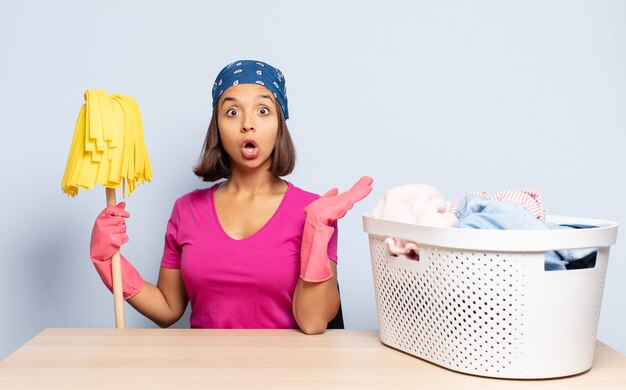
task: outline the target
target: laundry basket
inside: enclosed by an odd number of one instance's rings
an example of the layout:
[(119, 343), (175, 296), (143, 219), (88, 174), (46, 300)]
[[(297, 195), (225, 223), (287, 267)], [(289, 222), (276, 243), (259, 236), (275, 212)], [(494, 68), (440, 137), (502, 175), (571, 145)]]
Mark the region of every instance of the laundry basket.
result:
[[(588, 370), (592, 363), (610, 245), (615, 243), (618, 225), (611, 221), (552, 216), (546, 219), (559, 224), (579, 224), (600, 226), (596, 228), (557, 230), (484, 230), (432, 227), (387, 221), (363, 214), (363, 227), (369, 237), (380, 337), (384, 344), (453, 370), (476, 375), (503, 378), (548, 378), (572, 375)], [(596, 264), (593, 268), (547, 272), (544, 267), (544, 251), (575, 248), (597, 248)], [(384, 241), (388, 236), (419, 244), (419, 261), (390, 254)]]

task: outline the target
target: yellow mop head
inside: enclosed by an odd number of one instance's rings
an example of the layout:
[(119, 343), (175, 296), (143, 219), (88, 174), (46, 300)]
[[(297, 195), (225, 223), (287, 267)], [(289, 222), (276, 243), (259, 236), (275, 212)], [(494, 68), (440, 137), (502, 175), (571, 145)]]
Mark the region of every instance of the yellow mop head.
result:
[(152, 174), (144, 141), (142, 121), (137, 103), (132, 97), (116, 94), (108, 96), (105, 90), (87, 90), (85, 94), (85, 102), (80, 111), (76, 125), (62, 183), (63, 192), (73, 197), (77, 195), (79, 188), (87, 189), (92, 188), (98, 183), (109, 188), (118, 188), (120, 183), (123, 183), (123, 197), (131, 193), (138, 185), (151, 180)]

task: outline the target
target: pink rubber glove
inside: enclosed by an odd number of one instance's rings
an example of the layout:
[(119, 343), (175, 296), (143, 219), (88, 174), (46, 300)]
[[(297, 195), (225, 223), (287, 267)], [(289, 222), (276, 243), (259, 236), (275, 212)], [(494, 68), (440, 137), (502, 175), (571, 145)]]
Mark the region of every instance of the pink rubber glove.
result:
[(343, 217), (352, 208), (354, 204), (367, 196), (372, 190), (372, 178), (364, 176), (349, 190), (339, 195), (337, 187), (332, 189), (304, 209), (306, 216), (302, 239), (300, 276), (303, 280), (311, 282), (321, 282), (332, 278), (333, 274), (329, 263), (327, 251), (328, 244), (334, 232), (334, 228), (330, 225), (335, 221)]
[[(97, 271), (105, 285), (106, 285), (112, 293), (112, 282), (111, 259), (113, 255), (124, 243), (128, 242), (129, 238), (126, 234), (126, 227), (124, 219), (131, 215), (124, 208), (126, 203), (122, 202), (115, 206), (108, 206), (99, 214), (95, 221), (92, 232), (90, 246), (90, 257)], [(129, 299), (138, 293), (143, 286), (144, 282), (137, 270), (129, 263), (125, 257), (120, 255), (122, 275), (123, 294), (125, 299)]]

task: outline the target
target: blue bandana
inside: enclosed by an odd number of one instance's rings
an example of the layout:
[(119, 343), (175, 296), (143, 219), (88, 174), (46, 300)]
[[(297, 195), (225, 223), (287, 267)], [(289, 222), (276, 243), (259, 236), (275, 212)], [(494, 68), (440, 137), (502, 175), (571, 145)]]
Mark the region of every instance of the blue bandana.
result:
[(221, 70), (216, 79), (213, 86), (212, 92), (213, 108), (224, 91), (232, 86), (239, 84), (258, 84), (270, 90), (281, 106), (284, 114), (285, 120), (289, 118), (286, 92), (285, 79), (281, 71), (264, 62), (251, 60), (242, 60), (231, 63)]

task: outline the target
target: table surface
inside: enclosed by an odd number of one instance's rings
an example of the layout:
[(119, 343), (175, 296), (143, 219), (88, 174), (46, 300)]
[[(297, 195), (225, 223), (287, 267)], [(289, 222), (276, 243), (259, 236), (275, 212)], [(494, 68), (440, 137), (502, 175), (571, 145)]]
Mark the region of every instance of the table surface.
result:
[(293, 330), (233, 330), (151, 329), (46, 329), (5, 359), (0, 362), (0, 389), (69, 389), (100, 389), (135, 388), (158, 389), (228, 388), (351, 389), (420, 388), (441, 390), (448, 389), (524, 389), (530, 386), (534, 389), (626, 389), (626, 357), (598, 341), (592, 370), (570, 377), (545, 380), (509, 380), (478, 377), (449, 370), (386, 346), (380, 342), (377, 330), (330, 330), (322, 335), (308, 336)]

